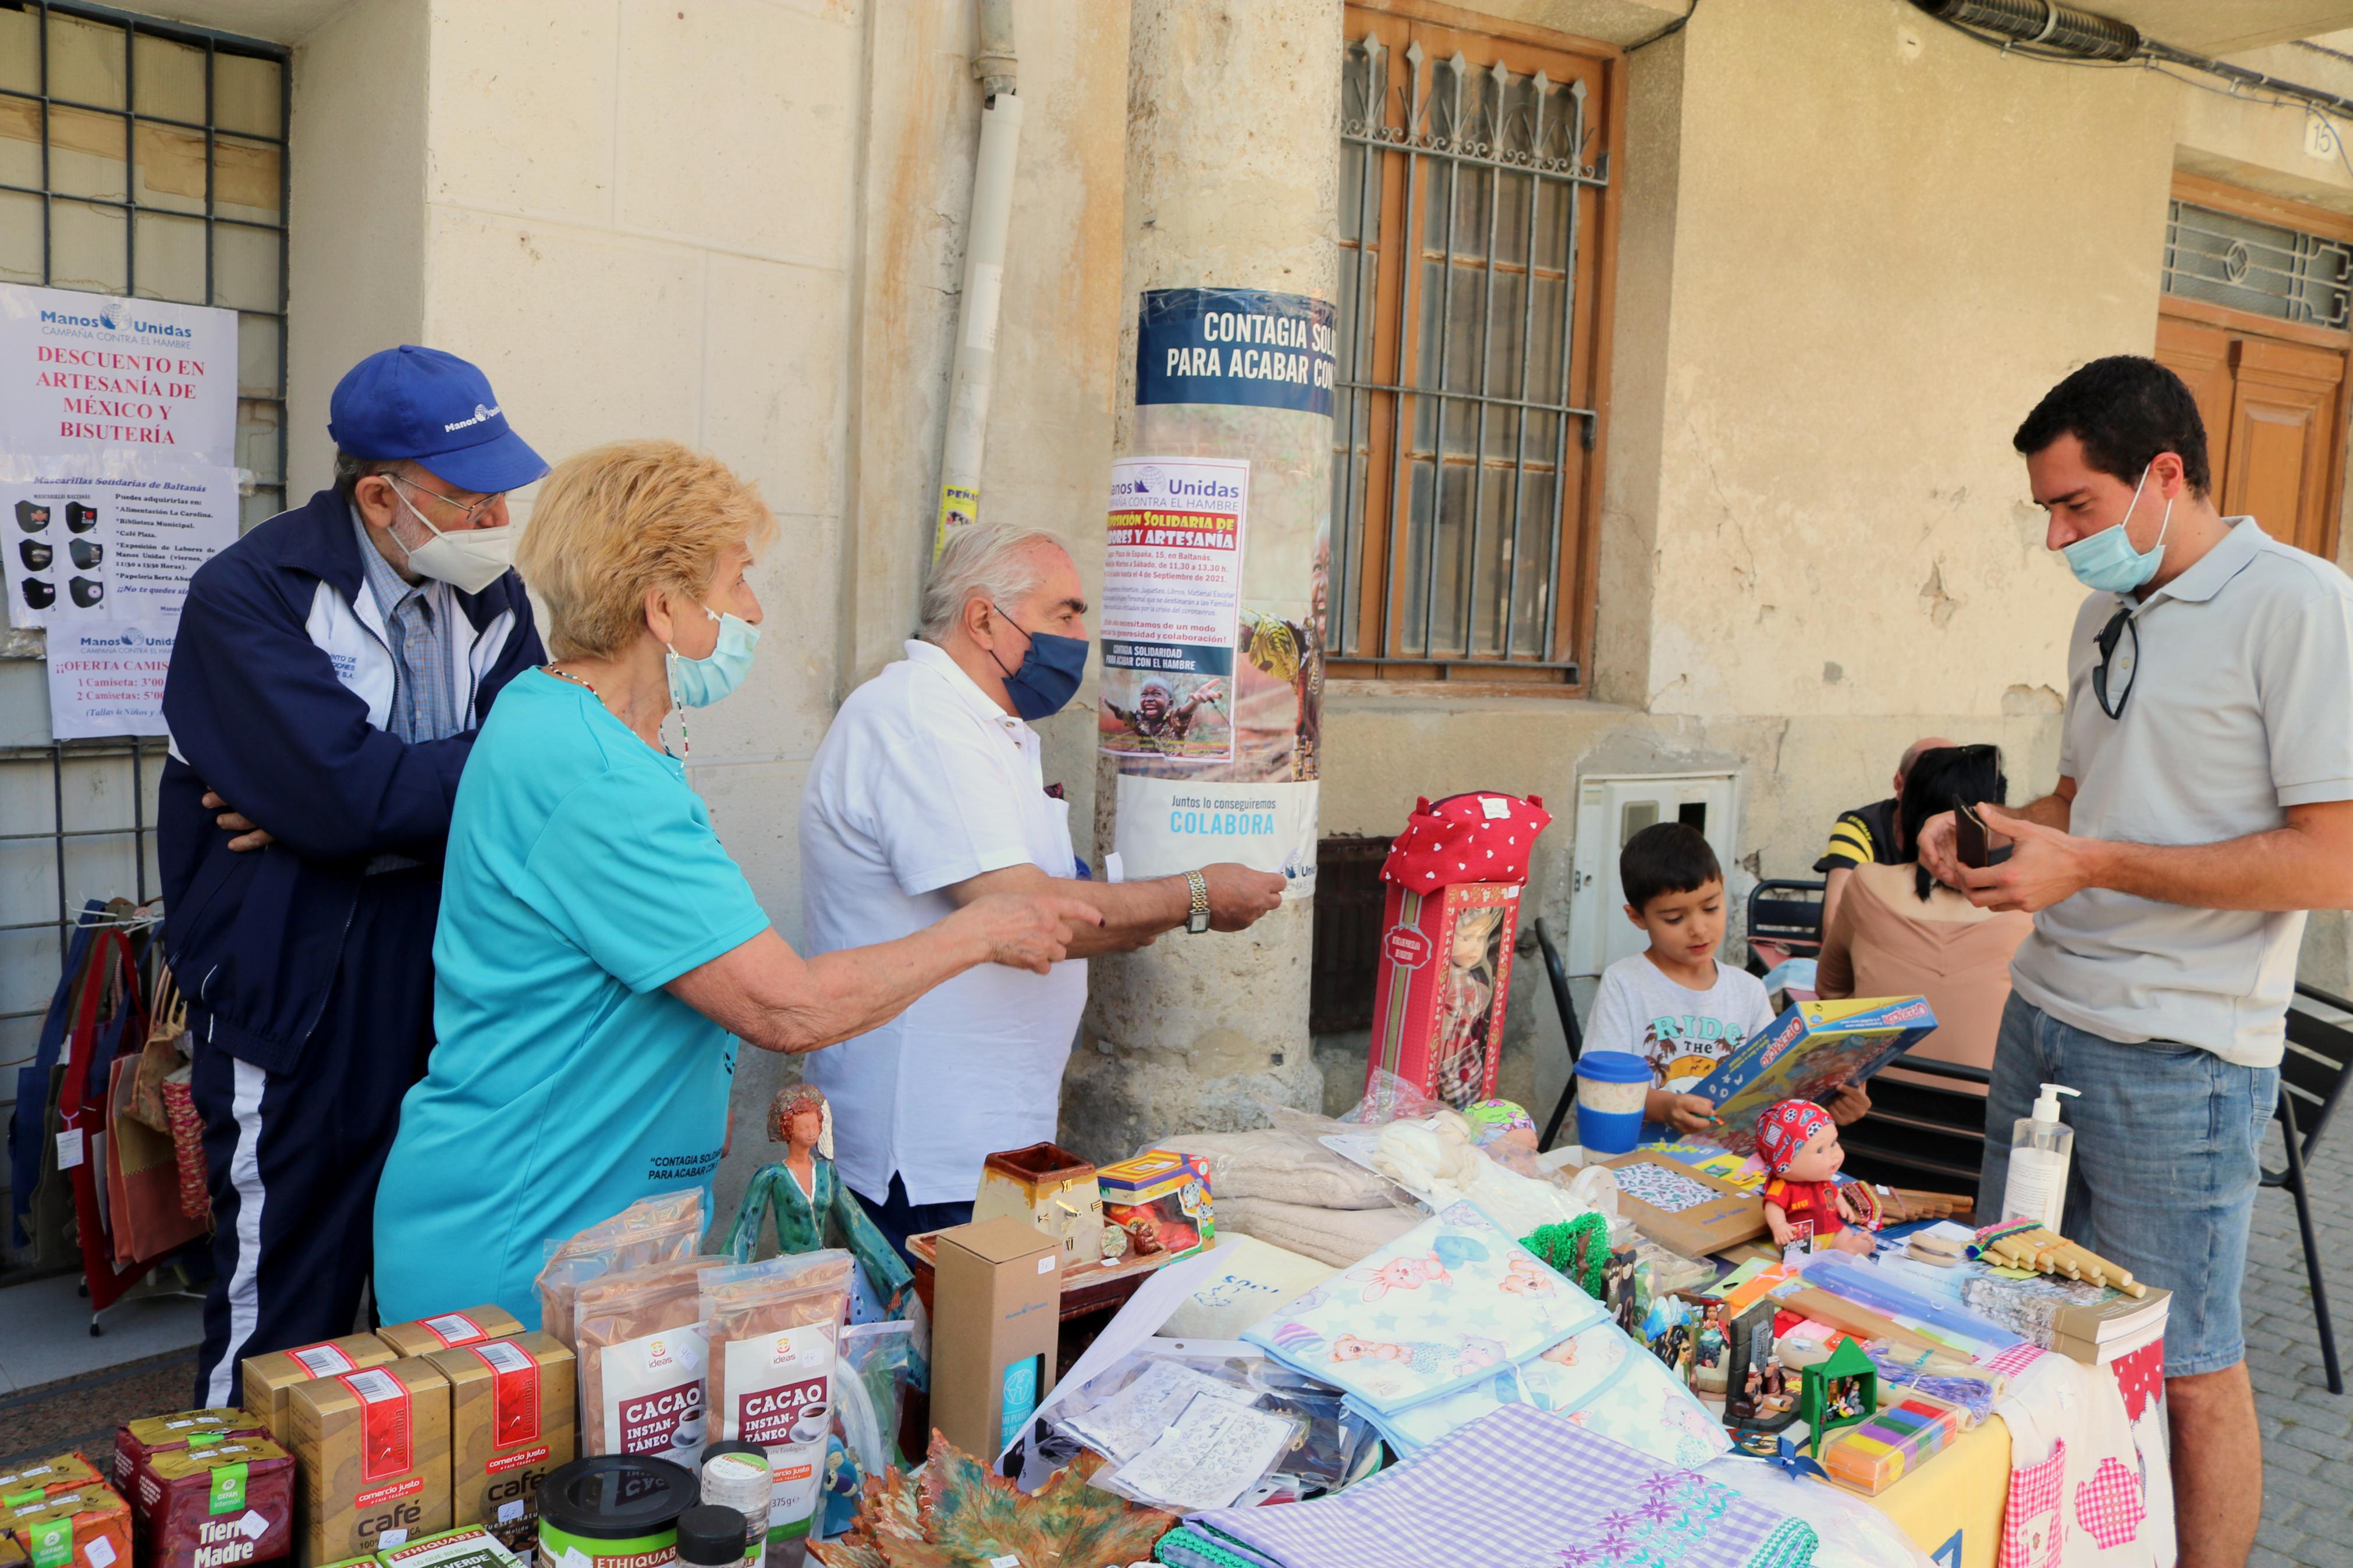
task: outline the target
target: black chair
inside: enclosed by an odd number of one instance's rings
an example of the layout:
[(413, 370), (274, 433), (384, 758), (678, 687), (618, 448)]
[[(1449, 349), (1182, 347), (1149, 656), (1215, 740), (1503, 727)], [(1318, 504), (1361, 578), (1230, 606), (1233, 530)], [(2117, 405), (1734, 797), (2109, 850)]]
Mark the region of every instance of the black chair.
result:
[(1763, 879), (1751, 889), (1746, 901), (1746, 940), (1752, 944), (1761, 942), (1773, 943), (1794, 957), (1819, 954), (1823, 937), (1823, 901), (1827, 880)]
[[(2263, 1186), (2284, 1189), (2294, 1197), (2327, 1384), (2331, 1394), (2342, 1394), (2344, 1390), (2306, 1185), (2307, 1161), (2345, 1092), (2349, 1067), (2353, 1068), (2353, 1024), (2322, 1017), (2292, 1004), (2285, 1019), (2286, 1044), (2275, 1114), (2282, 1126), (2286, 1164), (2280, 1171), (2264, 1170), (2260, 1180)], [(2353, 1015), (2353, 1002), (2298, 983), (2294, 999), (2315, 1003), (2343, 1015)]]
[(1572, 998), (1565, 962), (1544, 920), (1535, 922), (1535, 933), (1543, 953), (1546, 969), (1567, 1048), (1569, 1076), (1540, 1140), (1539, 1150), (1550, 1150), (1573, 1101), (1576, 1086), (1575, 1068), (1582, 1049), (1582, 1036)]
[(1888, 1067), (1952, 1083), (1976, 1086), (1974, 1090), (1875, 1075), (1868, 1086), (1873, 1107), (1862, 1119), (1841, 1130), (1840, 1142), (1847, 1152), (1846, 1170), (1859, 1178), (1884, 1184), (1975, 1196), (1984, 1159), (1988, 1069), (1906, 1054), (1891, 1060)]

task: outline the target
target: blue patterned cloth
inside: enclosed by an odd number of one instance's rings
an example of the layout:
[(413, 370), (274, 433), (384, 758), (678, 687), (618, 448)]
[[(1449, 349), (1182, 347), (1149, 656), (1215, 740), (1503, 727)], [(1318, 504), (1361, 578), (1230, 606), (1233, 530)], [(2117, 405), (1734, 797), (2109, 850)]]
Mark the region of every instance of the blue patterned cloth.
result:
[(460, 656), (456, 642), (466, 626), (448, 584), (430, 579), (417, 584), (407, 584), (381, 554), (354, 508), (352, 516), (370, 590), (385, 622), (386, 640), (396, 666), (396, 683), (387, 731), (408, 743), (447, 739), (465, 728), (454, 689), (454, 669)]
[(1506, 1405), (1420, 1454), (1329, 1498), (1283, 1506), (1217, 1510), (1192, 1514), (1156, 1551), (1161, 1562), (1195, 1568), (1426, 1568), (1434, 1563), (1477, 1563), (1482, 1568), (1810, 1568), (1820, 1538), (1809, 1524), (1778, 1513), (1689, 1469), (1675, 1468), (1525, 1405)]

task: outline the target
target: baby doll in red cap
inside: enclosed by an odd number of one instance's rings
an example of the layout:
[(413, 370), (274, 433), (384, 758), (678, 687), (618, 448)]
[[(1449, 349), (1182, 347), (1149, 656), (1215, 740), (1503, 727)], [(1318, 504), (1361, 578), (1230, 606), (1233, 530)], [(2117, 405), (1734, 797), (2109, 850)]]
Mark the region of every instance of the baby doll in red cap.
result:
[(1798, 1241), (1810, 1241), (1807, 1250), (1824, 1244), (1859, 1254), (1869, 1254), (1876, 1247), (1867, 1217), (1834, 1179), (1844, 1159), (1831, 1114), (1812, 1101), (1791, 1100), (1778, 1102), (1766, 1111), (1757, 1125), (1757, 1154), (1771, 1174), (1763, 1191), (1764, 1212), (1776, 1244), (1784, 1248)]

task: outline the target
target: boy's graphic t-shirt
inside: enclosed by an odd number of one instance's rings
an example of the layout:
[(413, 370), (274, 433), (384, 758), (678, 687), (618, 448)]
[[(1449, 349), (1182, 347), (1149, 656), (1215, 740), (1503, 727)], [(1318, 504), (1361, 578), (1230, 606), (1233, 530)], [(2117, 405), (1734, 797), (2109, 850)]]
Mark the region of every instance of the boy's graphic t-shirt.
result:
[(1651, 1066), (1654, 1086), (1686, 1092), (1734, 1049), (1770, 1024), (1774, 1016), (1767, 993), (1756, 976), (1717, 961), (1715, 984), (1706, 991), (1694, 991), (1670, 979), (1642, 952), (1612, 963), (1602, 977), (1586, 1031), (1586, 1050), (1633, 1051)]

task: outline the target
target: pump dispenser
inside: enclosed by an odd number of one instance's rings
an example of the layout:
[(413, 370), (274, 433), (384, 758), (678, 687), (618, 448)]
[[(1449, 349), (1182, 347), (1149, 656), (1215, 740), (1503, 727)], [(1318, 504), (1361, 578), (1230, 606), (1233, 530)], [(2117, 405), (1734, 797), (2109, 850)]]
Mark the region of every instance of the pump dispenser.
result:
[(2058, 1095), (2078, 1096), (2080, 1091), (2057, 1084), (2044, 1083), (2031, 1114), (2014, 1122), (2001, 1220), (2031, 1219), (2056, 1234), (2060, 1231), (2072, 1157), (2073, 1130), (2061, 1121)]

